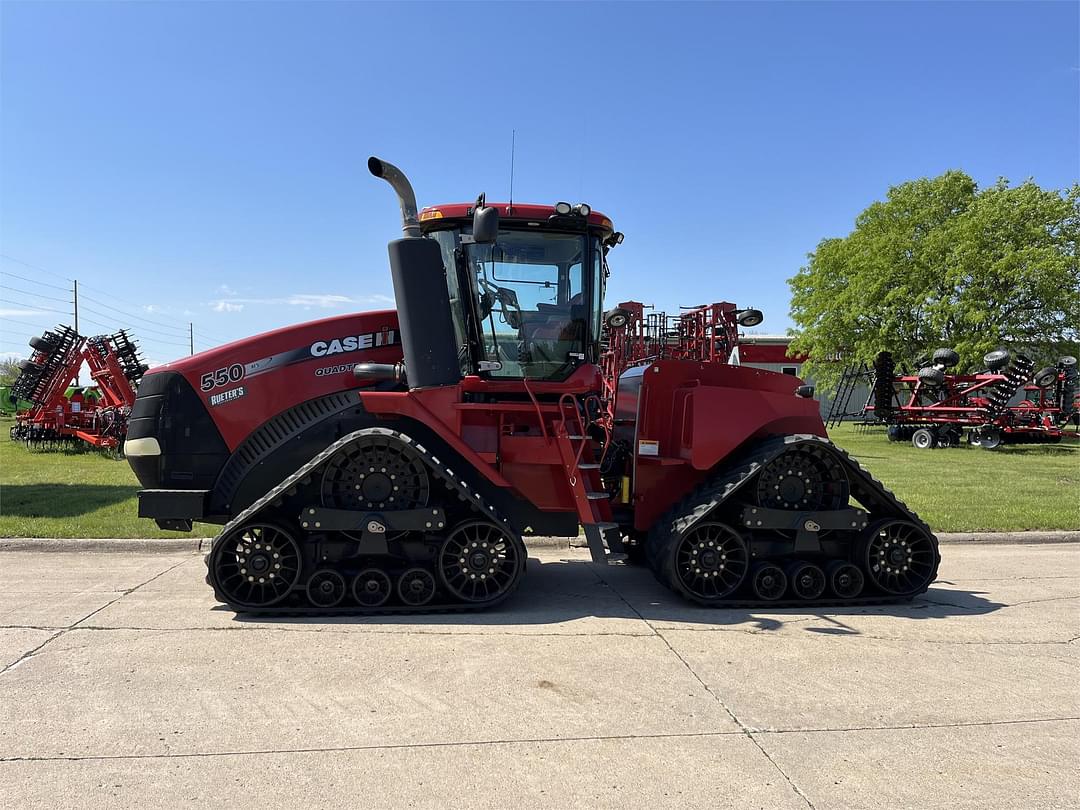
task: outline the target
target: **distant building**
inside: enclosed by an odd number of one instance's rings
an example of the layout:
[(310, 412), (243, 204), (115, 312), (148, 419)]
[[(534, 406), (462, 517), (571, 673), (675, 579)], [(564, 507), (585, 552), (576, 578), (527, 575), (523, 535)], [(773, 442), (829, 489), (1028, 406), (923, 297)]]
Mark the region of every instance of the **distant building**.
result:
[[(793, 337), (785, 335), (745, 334), (740, 336), (740, 342), (730, 358), (732, 363), (791, 375), (812, 384), (813, 380), (803, 378), (803, 366), (808, 357), (800, 354), (790, 357), (786, 354)], [(860, 385), (853, 391), (847, 406), (847, 411), (859, 411), (866, 402), (870, 392), (866, 385)], [(818, 391), (814, 393), (820, 404), (822, 419), (826, 418), (831, 407), (831, 399)]]

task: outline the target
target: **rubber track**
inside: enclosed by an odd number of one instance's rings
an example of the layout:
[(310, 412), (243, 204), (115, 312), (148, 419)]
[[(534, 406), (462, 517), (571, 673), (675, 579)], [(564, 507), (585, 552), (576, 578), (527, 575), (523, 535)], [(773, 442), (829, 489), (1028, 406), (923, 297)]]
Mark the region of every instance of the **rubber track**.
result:
[[(936, 555), (935, 572), (940, 559), (937, 538), (928, 525), (845, 451), (826, 438), (810, 434), (795, 434), (767, 441), (736, 467), (716, 478), (706, 481), (668, 511), (659, 523), (672, 525), (674, 529), (657, 553), (649, 542), (646, 549), (651, 569), (657, 570), (656, 560), (667, 560), (670, 545), (733, 495), (770, 461), (792, 447), (800, 445), (815, 444), (825, 447), (840, 459), (848, 474), (852, 496), (870, 511), (873, 518), (899, 518), (909, 520), (925, 531), (931, 537)], [(880, 595), (843, 599), (828, 596), (813, 600), (785, 599), (772, 601), (737, 599), (712, 602), (692, 601), (709, 607), (760, 608), (798, 608), (862, 606), (910, 602), (917, 594), (898, 596)], [(663, 577), (669, 577), (669, 571), (663, 570)]]
[(393, 605), (368, 608), (353, 606), (326, 608), (270, 605), (262, 608), (233, 607), (215, 588), (215, 598), (239, 613), (264, 616), (417, 615), (485, 610), (502, 602), (515, 591), (525, 574), (527, 551), (519, 535), (501, 515), (476, 491), (424, 447), (405, 434), (391, 429), (371, 427), (354, 431), (333, 443), (241, 512), (224, 526), (221, 533), (215, 537), (204, 559), (207, 569), (206, 582), (213, 587), (210, 572), (210, 561), (216, 547), (228, 533), (272, 505), (293, 486), (316, 473), (318, 468), (344, 447), (366, 436), (378, 436), (395, 439), (407, 445), (420, 456), (436, 479), (441, 481), (462, 500), (467, 501), (483, 516), (502, 526), (521, 546), (523, 571), (515, 587), (496, 599), (480, 603), (427, 604), (416, 607)]

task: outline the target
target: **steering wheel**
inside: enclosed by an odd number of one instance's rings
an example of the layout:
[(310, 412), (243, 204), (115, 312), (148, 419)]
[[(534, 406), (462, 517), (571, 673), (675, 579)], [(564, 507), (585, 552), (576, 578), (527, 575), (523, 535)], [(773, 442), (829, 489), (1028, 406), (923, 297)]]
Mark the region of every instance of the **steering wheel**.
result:
[[(493, 308), (494, 302), (501, 304), (500, 313), (505, 323), (514, 329), (520, 329), (524, 319), (519, 301), (516, 292), (512, 289), (501, 287), (490, 282), (485, 278), (481, 277), (479, 281), (484, 294), (489, 297)], [(489, 315), (491, 309), (487, 309)]]

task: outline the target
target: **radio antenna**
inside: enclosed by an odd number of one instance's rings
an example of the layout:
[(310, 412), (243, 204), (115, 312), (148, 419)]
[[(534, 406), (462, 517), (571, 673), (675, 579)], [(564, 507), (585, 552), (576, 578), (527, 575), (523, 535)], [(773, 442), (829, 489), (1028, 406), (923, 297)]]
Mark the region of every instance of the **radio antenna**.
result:
[(510, 174), (510, 189), (508, 210), (508, 214), (513, 213), (513, 186), (514, 174), (515, 156), (516, 128), (512, 133), (511, 161)]

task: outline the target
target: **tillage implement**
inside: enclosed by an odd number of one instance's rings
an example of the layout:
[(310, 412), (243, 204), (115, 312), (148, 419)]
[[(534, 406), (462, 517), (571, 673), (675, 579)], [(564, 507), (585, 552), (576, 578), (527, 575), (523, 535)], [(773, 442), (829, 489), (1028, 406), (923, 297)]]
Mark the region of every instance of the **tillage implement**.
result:
[(526, 575), (526, 535), (585, 536), (594, 562), (646, 563), (661, 583), (689, 600), (709, 606), (852, 604), (907, 599), (924, 591), (937, 574), (937, 539), (921, 520), (828, 439), (811, 389), (793, 377), (729, 363), (741, 327), (757, 325), (762, 314), (721, 301), (668, 318), (630, 301), (604, 311), (609, 253), (623, 241), (609, 218), (583, 204), (463, 203), (417, 208), (411, 184), (395, 166), (372, 157), (368, 168), (397, 192), (405, 233), (388, 245), (396, 309), (345, 315), (283, 328), (152, 369), (143, 379), (129, 423), (126, 454), (142, 485), (139, 513), (167, 529), (190, 530), (193, 520), (222, 524), (207, 559), (207, 579), (219, 600), (237, 611), (261, 613), (382, 613), (486, 608), (505, 600)]

